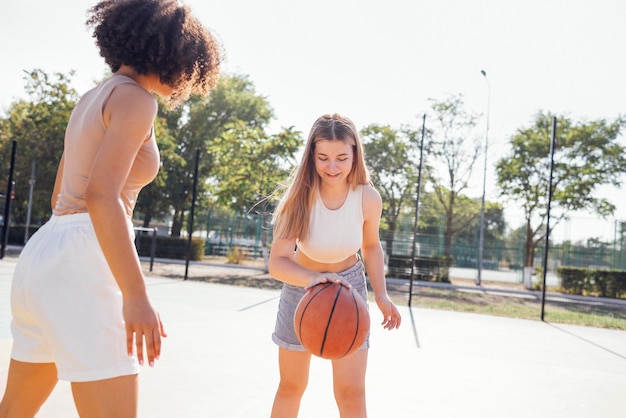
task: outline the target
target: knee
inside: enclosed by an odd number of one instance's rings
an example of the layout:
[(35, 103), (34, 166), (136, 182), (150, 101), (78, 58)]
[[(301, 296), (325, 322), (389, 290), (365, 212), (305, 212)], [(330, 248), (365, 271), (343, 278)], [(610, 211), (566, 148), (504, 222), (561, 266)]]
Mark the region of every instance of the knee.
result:
[(278, 391), (281, 396), (290, 397), (301, 397), (304, 393), (306, 389), (307, 385), (307, 380), (299, 380), (281, 379), (279, 384)]
[(335, 385), (334, 390), (335, 398), (338, 404), (350, 407), (350, 408), (359, 407), (365, 404), (365, 384), (357, 384)]

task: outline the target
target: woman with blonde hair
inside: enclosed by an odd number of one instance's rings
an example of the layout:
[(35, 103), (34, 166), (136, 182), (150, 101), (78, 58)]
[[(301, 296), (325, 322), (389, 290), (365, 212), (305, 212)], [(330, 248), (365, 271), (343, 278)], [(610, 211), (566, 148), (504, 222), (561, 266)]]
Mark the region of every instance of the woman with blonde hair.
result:
[[(354, 289), (367, 301), (366, 272), (374, 294), (374, 299), (383, 316), (382, 327), (391, 330), (400, 326), (401, 316), (387, 293), (384, 272), (384, 258), (379, 236), (382, 201), (378, 192), (373, 188), (365, 162), (362, 144), (357, 130), (352, 120), (337, 114), (321, 116), (312, 126), (301, 162), (274, 213), (274, 236), (269, 263), (269, 273), (283, 284), (273, 340), (279, 347), (279, 361), (280, 381), (275, 397), (271, 416), (275, 418), (297, 417), (302, 396), (307, 386), (311, 356), (298, 341), (295, 333), (293, 319), (297, 303), (307, 290), (314, 285), (332, 280)], [(366, 417), (365, 379), (369, 342), (369, 336), (361, 349), (346, 357), (332, 361), (334, 394), (341, 417), (359, 418)]]
[(217, 82), (222, 51), (214, 36), (177, 0), (104, 0), (90, 9), (87, 24), (93, 28), (93, 36), (113, 75), (83, 95), (74, 108), (66, 130), (63, 151), (52, 196), (52, 217), (27, 243), (17, 262), (11, 292), (13, 346), (5, 394), (0, 405), (0, 417), (34, 417), (60, 379), (70, 381), (77, 410), (81, 417), (137, 417), (138, 367), (146, 361), (151, 367), (161, 354), (161, 338), (166, 336), (159, 315), (149, 300), (139, 259), (135, 248), (132, 215), (139, 191), (156, 177), (160, 161), (153, 125), (157, 112), (156, 94), (172, 104), (182, 103), (191, 93), (206, 94)]

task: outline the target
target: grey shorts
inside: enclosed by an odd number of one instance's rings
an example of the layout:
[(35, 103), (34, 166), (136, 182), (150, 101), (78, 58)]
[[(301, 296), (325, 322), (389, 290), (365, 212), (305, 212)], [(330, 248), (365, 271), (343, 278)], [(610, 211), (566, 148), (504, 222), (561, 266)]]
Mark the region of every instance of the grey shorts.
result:
[[(279, 347), (294, 351), (306, 351), (297, 338), (294, 327), (294, 316), (297, 305), (300, 300), (306, 292), (303, 287), (294, 286), (284, 283), (282, 289), (275, 328), (272, 339)], [(368, 297), (363, 263), (359, 260), (354, 266), (342, 272), (338, 273), (343, 279), (352, 285), (353, 289), (363, 297), (367, 301)], [(369, 334), (361, 348), (365, 349), (369, 348)]]

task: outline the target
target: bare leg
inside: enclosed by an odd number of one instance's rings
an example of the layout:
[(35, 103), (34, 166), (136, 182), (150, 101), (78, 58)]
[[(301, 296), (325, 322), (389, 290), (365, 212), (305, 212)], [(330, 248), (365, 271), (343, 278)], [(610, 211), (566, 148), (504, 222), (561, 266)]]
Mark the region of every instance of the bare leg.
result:
[(333, 361), (333, 370), (334, 392), (341, 418), (366, 418), (365, 377), (367, 365), (368, 350), (364, 349), (356, 352), (345, 358)]
[(108, 417), (125, 418), (133, 418), (137, 417), (138, 404), (138, 375), (136, 374), (89, 382), (72, 382), (72, 391), (77, 409), (80, 416), (86, 418), (104, 418)]
[(274, 401), (271, 416), (273, 418), (293, 418), (297, 417), (302, 396), (306, 388), (308, 383), (311, 354), (306, 352), (292, 351), (281, 348), (279, 348), (279, 360), (280, 382)]
[(7, 382), (5, 393), (0, 406), (0, 417), (5, 418), (13, 417), (26, 418), (34, 417), (48, 397), (54, 388), (58, 380), (56, 367), (54, 363), (32, 363), (22, 362), (11, 359), (9, 367)]

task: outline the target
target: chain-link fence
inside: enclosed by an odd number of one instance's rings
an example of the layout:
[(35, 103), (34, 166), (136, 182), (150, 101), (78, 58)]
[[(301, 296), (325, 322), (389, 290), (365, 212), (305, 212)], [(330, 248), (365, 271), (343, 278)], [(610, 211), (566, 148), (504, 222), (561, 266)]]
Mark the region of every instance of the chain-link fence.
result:
[[(626, 270), (625, 238), (624, 223), (613, 220), (596, 220), (597, 227), (589, 230), (593, 232), (609, 231), (612, 235), (580, 237), (574, 241), (571, 237), (571, 229), (576, 228), (577, 222), (575, 218), (552, 235), (547, 267), (550, 274), (556, 274), (556, 269), (560, 266), (569, 266)], [(267, 244), (272, 242), (272, 230), (269, 221), (269, 215), (263, 216), (257, 213), (251, 213), (243, 215), (223, 214), (216, 215), (209, 212), (196, 228), (202, 229), (197, 234), (206, 239), (206, 255), (225, 255), (227, 251), (235, 247), (246, 249), (252, 258), (260, 257), (264, 234)], [(460, 239), (452, 238), (448, 250), (443, 228), (439, 228), (436, 234), (418, 233), (415, 240), (415, 256), (420, 257), (448, 257), (451, 261), (451, 277), (468, 278), (475, 276), (478, 265), (478, 230), (474, 237)], [(517, 239), (503, 239), (491, 240), (486, 238), (483, 243), (483, 270), (490, 279), (508, 282), (515, 281), (522, 282), (525, 254), (525, 239), (521, 237)], [(411, 233), (397, 232), (391, 238), (388, 232), (381, 230), (381, 239), (387, 255), (412, 256), (413, 237)], [(534, 248), (534, 267), (543, 268), (544, 252), (544, 244), (541, 240)], [(387, 250), (388, 244), (392, 246), (391, 252)]]
[[(525, 242), (523, 238), (515, 239), (484, 240), (483, 251), (482, 288), (475, 285), (478, 262), (478, 233), (475, 238), (452, 239), (447, 250), (443, 227), (433, 234), (418, 233), (415, 240), (415, 256), (423, 260), (448, 259), (446, 274), (451, 284), (444, 286), (434, 286), (428, 282), (419, 282), (416, 288), (417, 296), (415, 306), (468, 310), (481, 312), (480, 307), (492, 306), (486, 313), (538, 319), (543, 305), (546, 321), (569, 322), (626, 329), (626, 301), (603, 298), (566, 295), (561, 292), (557, 269), (561, 266), (626, 270), (626, 259), (623, 223), (615, 221), (598, 221), (598, 225), (615, 232), (612, 236), (592, 236), (562, 241), (562, 236), (572, 236), (571, 231), (561, 231), (552, 238), (545, 277), (547, 293), (543, 301), (541, 292), (543, 281), (544, 243), (539, 241), (534, 250), (534, 262), (535, 272), (530, 289), (524, 281)], [(248, 257), (261, 258), (264, 233), (269, 246), (272, 240), (268, 216), (264, 217), (258, 214), (229, 216), (208, 216), (202, 232), (206, 240), (206, 255), (225, 255), (235, 247), (246, 252)], [(391, 238), (385, 231), (381, 231), (381, 239), (388, 262), (390, 254), (402, 258), (412, 256), (413, 236), (409, 233), (397, 233)], [(395, 282), (398, 291), (408, 291), (402, 280), (408, 283), (408, 275), (395, 274), (398, 270), (389, 269), (387, 276), (390, 282)], [(433, 279), (426, 274), (420, 274), (417, 268), (415, 277)], [(576, 228), (576, 221), (572, 220), (566, 225), (570, 228)], [(599, 226), (592, 230), (596, 232), (602, 230)], [(393, 249), (387, 251), (389, 244)]]

